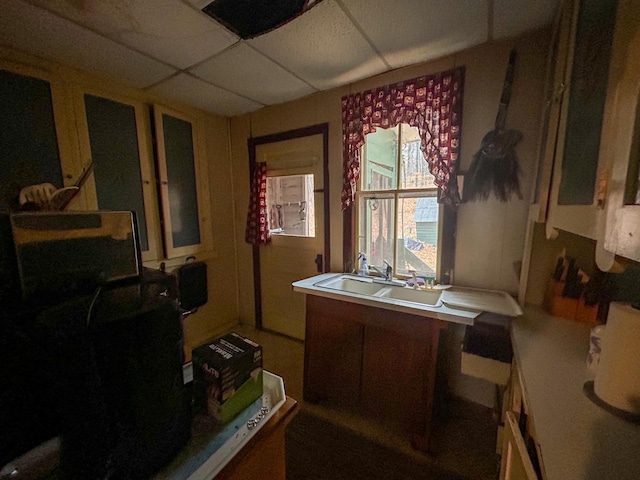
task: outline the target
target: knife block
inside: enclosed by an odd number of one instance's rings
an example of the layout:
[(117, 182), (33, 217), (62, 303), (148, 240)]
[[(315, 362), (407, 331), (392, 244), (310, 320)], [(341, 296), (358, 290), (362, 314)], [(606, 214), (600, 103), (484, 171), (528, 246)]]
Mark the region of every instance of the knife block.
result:
[(543, 302), (543, 306), (547, 312), (554, 316), (565, 318), (591, 324), (597, 323), (598, 305), (586, 305), (584, 297), (576, 298), (572, 298), (561, 296), (565, 286), (565, 282), (560, 282), (551, 278), (548, 283)]

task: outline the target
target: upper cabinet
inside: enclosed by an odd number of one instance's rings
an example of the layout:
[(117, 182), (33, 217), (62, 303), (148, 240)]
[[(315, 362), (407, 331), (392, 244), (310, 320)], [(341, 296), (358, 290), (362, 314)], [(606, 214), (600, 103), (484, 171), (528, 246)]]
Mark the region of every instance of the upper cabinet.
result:
[(79, 193), (67, 209), (84, 210), (129, 210), (135, 212), (143, 262), (156, 268), (162, 261), (174, 265), (185, 262), (185, 257), (195, 255), (206, 258), (212, 254), (211, 207), (208, 170), (206, 162), (204, 120), (196, 113), (190, 114), (140, 100), (116, 93), (113, 88), (80, 84), (52, 72), (0, 61), (0, 143), (4, 149), (0, 161), (0, 210), (17, 210), (20, 188), (48, 182), (56, 188), (73, 185), (82, 177), (86, 178)]
[(196, 130), (196, 123), (194, 119), (180, 112), (155, 104), (153, 109), (162, 210), (164, 241), (167, 259), (191, 254), (210, 249), (209, 231), (210, 216), (209, 193)]
[(601, 142), (605, 105), (607, 97), (613, 37), (618, 0), (570, 0), (563, 3), (551, 49), (550, 74), (546, 122), (547, 126), (543, 136), (541, 168), (539, 178), (538, 198), (541, 208), (540, 220), (546, 217), (548, 236), (555, 227), (593, 239), (598, 237), (598, 221), (603, 211), (604, 191), (600, 179), (606, 176)]
[(640, 149), (640, 3), (636, 0), (620, 0), (613, 46), (609, 87), (607, 97), (606, 122), (603, 131), (603, 152), (610, 174), (610, 178), (606, 203), (606, 218), (603, 225), (604, 250), (640, 262), (640, 200), (639, 177)]
[(161, 259), (161, 244), (159, 236), (159, 229), (153, 162), (148, 115), (144, 106), (141, 102), (100, 92), (77, 89), (74, 97), (77, 114), (81, 156), (84, 164), (88, 166), (93, 161), (93, 172), (85, 186), (88, 208), (106, 210), (130, 210), (135, 211), (143, 261)]
[[(72, 185), (81, 169), (74, 162), (73, 147), (68, 135), (70, 122), (66, 106), (67, 92), (53, 75), (21, 65), (11, 65), (6, 69), (0, 69), (0, 143), (2, 150), (0, 157), (0, 210), (17, 209), (20, 190), (25, 186), (49, 183), (56, 188)], [(76, 207), (78, 202), (74, 201), (70, 207)]]

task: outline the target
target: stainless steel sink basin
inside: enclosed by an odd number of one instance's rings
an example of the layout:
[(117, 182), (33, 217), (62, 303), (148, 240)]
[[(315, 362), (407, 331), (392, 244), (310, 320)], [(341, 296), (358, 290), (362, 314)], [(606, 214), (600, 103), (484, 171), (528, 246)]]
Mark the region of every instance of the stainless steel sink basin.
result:
[(317, 283), (316, 286), (338, 290), (346, 292), (368, 295), (373, 295), (379, 291), (386, 287), (382, 284), (374, 283), (363, 278), (362, 280), (352, 277), (340, 276), (337, 278), (332, 278)]
[(480, 310), (450, 307), (441, 289), (425, 290), (416, 290), (409, 288), (400, 280), (389, 281), (378, 277), (365, 277), (347, 273), (326, 273), (298, 281), (292, 284), (294, 291), (335, 300), (350, 302), (371, 307), (400, 312), (457, 323), (468, 325), (472, 325), (476, 317), (480, 314)]
[(389, 287), (382, 290), (374, 296), (379, 297), (390, 298), (433, 306), (439, 306), (441, 303), (440, 299), (441, 295), (441, 290), (429, 290), (425, 291), (399, 287)]
[(373, 300), (377, 299), (381, 300), (409, 302), (416, 303), (426, 306), (437, 307), (441, 305), (440, 297), (442, 292), (438, 290), (428, 291), (414, 290), (386, 281), (377, 281), (367, 277), (360, 278), (355, 276), (344, 275), (317, 282), (315, 286), (351, 293), (370, 296)]

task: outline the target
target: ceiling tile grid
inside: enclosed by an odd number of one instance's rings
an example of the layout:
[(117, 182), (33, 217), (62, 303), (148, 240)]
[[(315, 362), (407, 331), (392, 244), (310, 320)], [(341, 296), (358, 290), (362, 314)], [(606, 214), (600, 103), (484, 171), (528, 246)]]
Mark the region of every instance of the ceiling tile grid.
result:
[(304, 14), (274, 31), (248, 41), (255, 49), (282, 65), (319, 90), (324, 90), (362, 79), (386, 71), (387, 67), (368, 42), (353, 25), (349, 18), (334, 0), (325, 0)]
[(302, 97), (317, 91), (314, 87), (301, 80), (255, 50), (245, 43), (241, 42), (226, 50), (222, 53), (190, 70), (195, 75), (223, 88), (239, 93), (246, 97), (267, 105), (276, 104)]
[(235, 116), (254, 111), (264, 106), (264, 105), (242, 97), (212, 85), (188, 74), (182, 73), (152, 87), (149, 91), (188, 105), (195, 105), (205, 110), (225, 116)]
[(103, 74), (107, 73), (112, 77), (137, 87), (143, 87), (154, 83), (175, 73), (175, 69), (112, 41), (44, 10), (18, 0), (1, 0), (0, 5), (0, 42), (11, 47), (76, 67), (94, 73)]
[(482, 43), (488, 39), (488, 0), (475, 1), (461, 0), (410, 0), (391, 2), (387, 0), (341, 0), (342, 6), (351, 16), (391, 67), (396, 68), (427, 61)]
[(86, 26), (116, 41), (120, 42), (180, 69), (185, 69), (210, 57), (238, 41), (239, 38), (205, 15), (190, 6), (175, 0), (117, 0), (113, 1), (97, 0), (72, 1), (66, 0), (32, 0), (37, 4), (48, 10), (54, 11), (72, 21)]
[(221, 115), (233, 116), (306, 96), (319, 90), (325, 90), (351, 83), (389, 70), (435, 59), (492, 40), (517, 35), (552, 23), (559, 0), (325, 0), (276, 30), (245, 42), (199, 10), (213, 0), (0, 0), (0, 44), (112, 78)]

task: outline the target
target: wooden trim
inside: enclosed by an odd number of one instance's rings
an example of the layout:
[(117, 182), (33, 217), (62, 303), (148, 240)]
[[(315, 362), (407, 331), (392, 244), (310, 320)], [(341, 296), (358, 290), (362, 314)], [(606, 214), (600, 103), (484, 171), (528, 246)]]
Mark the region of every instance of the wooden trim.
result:
[(328, 123), (322, 124), (323, 146), (323, 182), (324, 218), (324, 250), (323, 273), (327, 272), (331, 270), (331, 253), (330, 216), (330, 190), (329, 161), (329, 146)]
[(441, 229), (442, 235), (441, 249), (439, 263), (440, 277), (436, 280), (442, 284), (450, 284), (454, 282), (456, 241), (457, 225), (457, 211), (447, 205), (441, 204), (444, 208), (442, 220), (442, 225)]
[(355, 268), (354, 264), (355, 254), (355, 240), (354, 236), (355, 228), (354, 221), (355, 223), (355, 217), (353, 214), (354, 203), (352, 202), (343, 212), (343, 272), (352, 272)]
[[(329, 178), (329, 147), (329, 123), (323, 123), (306, 127), (257, 137), (248, 138), (247, 143), (249, 158), (249, 184), (251, 185), (252, 177), (256, 162), (256, 146), (316, 135), (323, 135), (323, 179), (324, 233), (323, 273), (329, 271), (331, 258), (330, 241), (331, 237), (330, 230), (330, 201)], [(262, 329), (261, 275), (260, 268), (260, 246), (253, 246), (254, 299), (255, 324), (257, 329)]]

